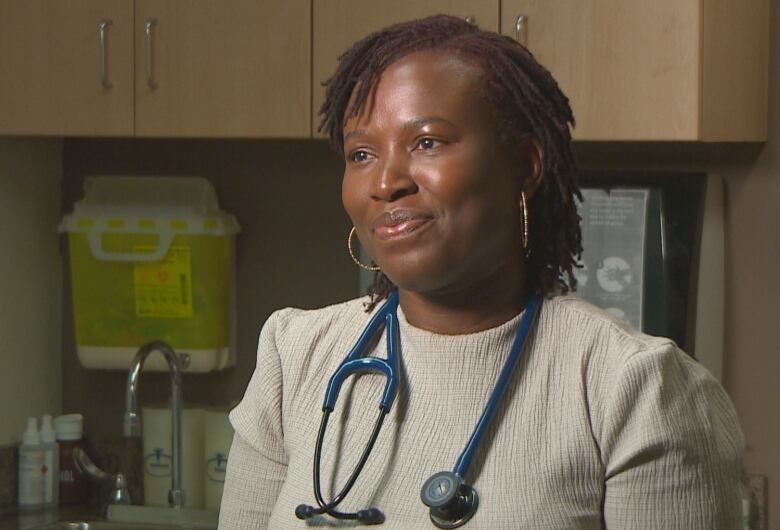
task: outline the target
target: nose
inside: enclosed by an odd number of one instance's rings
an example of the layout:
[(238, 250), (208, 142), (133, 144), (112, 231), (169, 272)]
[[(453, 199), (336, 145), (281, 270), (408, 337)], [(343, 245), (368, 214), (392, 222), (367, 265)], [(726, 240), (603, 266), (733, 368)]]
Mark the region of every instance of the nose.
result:
[(411, 173), (408, 157), (403, 154), (389, 154), (382, 159), (379, 165), (377, 175), (375, 176), (372, 188), (372, 198), (381, 201), (392, 202), (406, 196), (414, 193), (419, 189)]

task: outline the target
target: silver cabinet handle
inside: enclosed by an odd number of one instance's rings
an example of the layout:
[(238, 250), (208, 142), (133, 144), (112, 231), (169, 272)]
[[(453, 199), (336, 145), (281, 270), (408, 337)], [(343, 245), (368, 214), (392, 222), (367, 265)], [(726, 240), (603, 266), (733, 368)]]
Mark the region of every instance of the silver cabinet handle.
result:
[(524, 15), (520, 15), (516, 17), (515, 28), (515, 40), (524, 46), (527, 47), (528, 43), (528, 17)]
[(476, 25), (476, 20), (475, 16), (471, 15), (465, 17), (465, 21), (470, 24), (475, 25)]
[(147, 85), (153, 90), (158, 88), (158, 82), (153, 78), (152, 51), (152, 28), (157, 25), (157, 19), (147, 19), (144, 26), (145, 36), (145, 70)]
[(112, 19), (104, 19), (99, 22), (99, 35), (101, 54), (101, 82), (103, 87), (110, 90), (114, 85), (108, 80), (108, 66), (107, 43), (107, 28), (112, 25)]

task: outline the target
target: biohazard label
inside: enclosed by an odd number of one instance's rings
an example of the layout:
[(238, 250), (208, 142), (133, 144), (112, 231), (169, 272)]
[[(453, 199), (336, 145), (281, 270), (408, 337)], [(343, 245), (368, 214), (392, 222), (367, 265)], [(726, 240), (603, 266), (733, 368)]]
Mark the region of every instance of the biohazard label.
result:
[[(160, 262), (134, 262), (134, 290), (136, 313), (137, 317), (180, 318), (191, 317), (193, 313), (192, 296), (191, 261), (190, 247), (185, 246), (172, 246), (167, 254)], [(136, 246), (133, 250), (138, 253), (155, 251), (154, 247)]]

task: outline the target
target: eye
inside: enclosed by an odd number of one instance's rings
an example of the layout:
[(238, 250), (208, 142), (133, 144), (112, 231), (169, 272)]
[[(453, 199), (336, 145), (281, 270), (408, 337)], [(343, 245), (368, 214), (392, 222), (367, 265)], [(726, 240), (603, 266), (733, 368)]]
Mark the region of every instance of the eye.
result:
[(436, 139), (425, 137), (427, 138), (421, 138), (418, 142), (417, 147), (422, 150), (430, 150), (435, 148), (440, 142)]
[(348, 154), (348, 159), (350, 162), (354, 162), (358, 163), (367, 161), (372, 155), (366, 150), (362, 149), (358, 149)]

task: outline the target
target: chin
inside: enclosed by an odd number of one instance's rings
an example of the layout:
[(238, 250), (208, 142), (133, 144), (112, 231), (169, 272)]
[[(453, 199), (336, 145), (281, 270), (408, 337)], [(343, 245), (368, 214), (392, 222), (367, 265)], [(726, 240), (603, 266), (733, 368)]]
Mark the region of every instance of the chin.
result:
[(395, 264), (391, 263), (385, 268), (383, 267), (382, 271), (395, 286), (402, 290), (418, 293), (428, 293), (438, 291), (448, 284), (450, 279), (449, 277), (454, 271), (435, 267), (427, 266), (423, 263), (417, 262), (413, 260), (404, 260), (405, 262)]

